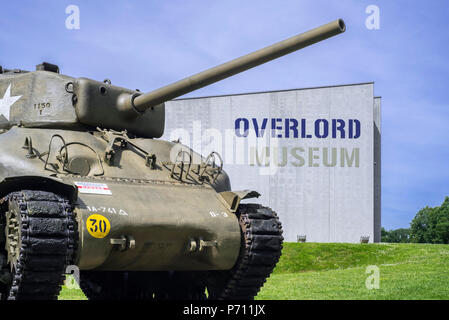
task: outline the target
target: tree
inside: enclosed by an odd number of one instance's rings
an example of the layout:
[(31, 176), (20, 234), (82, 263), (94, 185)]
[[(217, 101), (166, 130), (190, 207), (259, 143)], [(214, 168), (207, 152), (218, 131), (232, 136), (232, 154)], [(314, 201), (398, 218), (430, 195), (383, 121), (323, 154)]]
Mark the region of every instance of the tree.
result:
[(419, 211), (411, 222), (410, 235), (411, 241), (418, 243), (442, 243), (449, 244), (449, 197), (446, 197), (441, 206), (432, 208), (427, 206)]
[(389, 232), (384, 229), (386, 228), (382, 227), (381, 230), (381, 242), (387, 242), (387, 238), (389, 234)]
[(406, 243), (410, 242), (410, 229), (402, 228), (397, 229), (388, 231), (383, 228), (381, 230), (381, 240), (382, 242), (393, 243)]
[(411, 238), (412, 242), (421, 243), (429, 243), (431, 238), (430, 234), (431, 232), (431, 224), (432, 214), (436, 208), (431, 208), (427, 206), (418, 212), (414, 218), (411, 223)]
[(449, 244), (449, 197), (446, 197), (442, 205), (436, 210), (435, 229), (435, 234), (434, 243), (442, 243)]

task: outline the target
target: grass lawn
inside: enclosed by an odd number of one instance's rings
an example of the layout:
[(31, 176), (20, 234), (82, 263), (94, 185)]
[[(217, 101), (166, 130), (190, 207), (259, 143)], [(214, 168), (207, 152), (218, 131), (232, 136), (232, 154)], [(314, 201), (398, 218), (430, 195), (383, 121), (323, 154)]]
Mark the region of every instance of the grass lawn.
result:
[[(260, 292), (256, 299), (294, 300), (313, 299), (424, 299), (449, 299), (449, 245), (411, 244), (343, 244), (285, 243), (283, 255), (275, 271)], [(367, 289), (365, 284), (366, 280), (372, 273), (367, 274), (365, 268), (370, 265), (375, 265), (379, 268), (380, 276), (379, 289)]]
[[(256, 299), (292, 300), (309, 299), (449, 299), (449, 245), (411, 244), (347, 244), (285, 243), (282, 257), (275, 270), (259, 294)], [(379, 289), (368, 290), (365, 285), (366, 279), (373, 273), (366, 273), (366, 266), (374, 265), (379, 268), (380, 276)], [(68, 289), (64, 287), (59, 299), (68, 300), (75, 300), (86, 299), (80, 289)]]
[(68, 289), (67, 287), (63, 286), (60, 294), (58, 300), (87, 300), (86, 296), (83, 293), (81, 289)]

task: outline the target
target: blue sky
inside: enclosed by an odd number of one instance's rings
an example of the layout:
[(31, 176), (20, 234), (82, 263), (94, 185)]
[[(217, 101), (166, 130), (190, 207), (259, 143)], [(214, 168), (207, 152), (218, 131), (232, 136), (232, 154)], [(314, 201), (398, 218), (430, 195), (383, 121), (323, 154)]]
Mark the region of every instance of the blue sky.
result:
[[(407, 0), (343, 0), (235, 1), (194, 0), (138, 1), (42, 1), (2, 1), (2, 16), (0, 20), (0, 66), (34, 70), (36, 64), (46, 61), (58, 64), (62, 73), (77, 77), (83, 76), (99, 80), (110, 78), (116, 85), (148, 91), (340, 17), (348, 24), (345, 34), (192, 93), (190, 96), (213, 95), (375, 81), (375, 94), (382, 96), (382, 223), (387, 229), (407, 226), (420, 207), (440, 205), (449, 192), (449, 127), (447, 123), (449, 119), (449, 28), (447, 21), (449, 2), (445, 0), (413, 1)], [(66, 8), (70, 3), (80, 7), (80, 30), (65, 29)], [(372, 4), (380, 7), (380, 30), (369, 30), (365, 27), (366, 7)]]

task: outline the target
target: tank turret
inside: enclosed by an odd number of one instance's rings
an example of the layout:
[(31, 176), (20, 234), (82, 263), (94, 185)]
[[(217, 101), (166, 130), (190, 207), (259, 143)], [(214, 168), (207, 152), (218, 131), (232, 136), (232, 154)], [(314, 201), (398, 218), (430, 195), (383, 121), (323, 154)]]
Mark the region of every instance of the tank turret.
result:
[(0, 71), (3, 75), (0, 79), (0, 91), (13, 97), (16, 92), (20, 92), (20, 98), (12, 105), (11, 110), (3, 111), (4, 116), (9, 119), (0, 119), (0, 128), (9, 126), (15, 123), (27, 127), (45, 127), (49, 128), (76, 127), (83, 125), (123, 131), (124, 130), (141, 137), (156, 138), (162, 136), (164, 129), (165, 115), (164, 102), (170, 100), (275, 59), (336, 35), (345, 31), (345, 25), (343, 20), (339, 19), (309, 31), (292, 37), (241, 57), (144, 94), (140, 92), (111, 85), (109, 80), (101, 82), (85, 78), (72, 78), (59, 74), (59, 67), (48, 63), (38, 65), (35, 72), (28, 72), (20, 70), (6, 70)]

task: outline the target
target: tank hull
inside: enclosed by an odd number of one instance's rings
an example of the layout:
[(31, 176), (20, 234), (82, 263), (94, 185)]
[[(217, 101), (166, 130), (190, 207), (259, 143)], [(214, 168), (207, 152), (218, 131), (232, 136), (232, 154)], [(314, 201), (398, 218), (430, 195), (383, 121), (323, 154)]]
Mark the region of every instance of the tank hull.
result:
[[(145, 270), (224, 270), (232, 268), (238, 257), (240, 246), (240, 230), (238, 221), (234, 213), (230, 212), (219, 199), (216, 192), (210, 188), (173, 185), (166, 183), (157, 184), (151, 181), (123, 182), (106, 181), (113, 195), (80, 194), (75, 208), (80, 226), (79, 260), (77, 264), (80, 269), (120, 270), (140, 271)], [(99, 239), (93, 237), (89, 232), (89, 218), (98, 214), (109, 220), (110, 230), (106, 237)], [(121, 239), (126, 237), (125, 248), (121, 248), (120, 244), (111, 245), (111, 239)], [(211, 244), (200, 249), (200, 240)], [(130, 249), (129, 239), (133, 239), (135, 242)]]
[[(0, 198), (14, 191), (33, 189), (61, 193), (71, 199), (78, 224), (79, 237), (75, 262), (81, 270), (141, 271), (146, 270), (224, 270), (233, 268), (239, 254), (241, 237), (238, 219), (219, 194), (230, 189), (229, 180), (225, 174), (213, 184), (186, 183), (171, 177), (171, 165), (161, 166), (151, 171), (140, 154), (124, 149), (118, 152), (114, 164), (107, 165), (101, 161), (108, 143), (94, 133), (65, 130), (38, 129), (14, 127), (0, 136), (0, 143), (3, 147), (0, 156)], [(84, 163), (89, 172), (85, 176), (63, 173), (60, 167), (56, 170), (51, 164), (57, 163), (56, 159), (63, 144), (67, 145), (68, 163)], [(169, 163), (170, 152), (175, 143), (148, 139), (135, 139), (140, 148), (157, 151), (158, 163)], [(32, 142), (32, 157), (29, 148), (23, 147), (27, 139)]]

